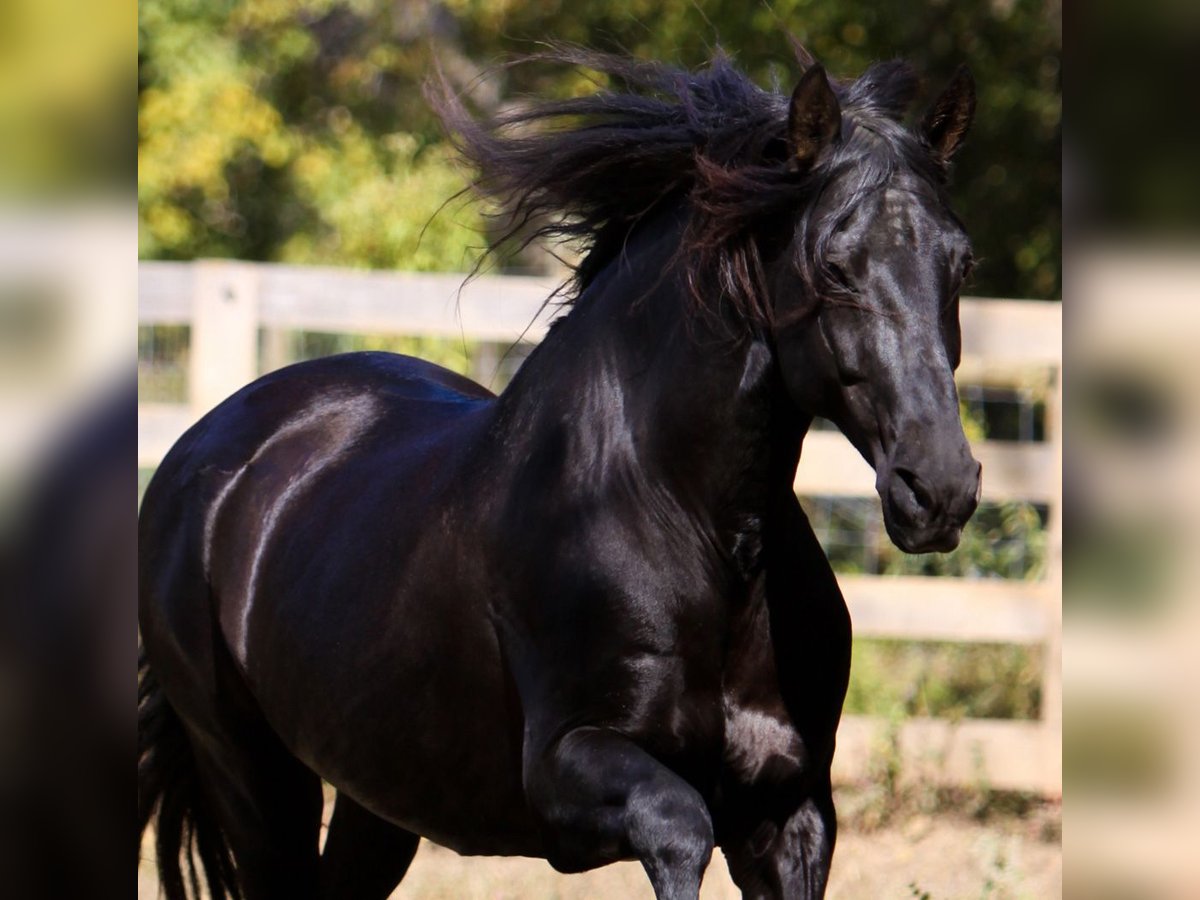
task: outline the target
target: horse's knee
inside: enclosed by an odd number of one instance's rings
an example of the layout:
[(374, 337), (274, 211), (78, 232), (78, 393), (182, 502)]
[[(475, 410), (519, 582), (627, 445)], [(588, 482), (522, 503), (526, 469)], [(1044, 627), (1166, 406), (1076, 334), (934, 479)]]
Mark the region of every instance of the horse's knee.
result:
[(694, 877), (698, 881), (710, 860), (714, 845), (713, 827), (709, 812), (700, 795), (686, 783), (679, 782), (668, 786), (649, 784), (634, 790), (627, 801), (626, 812), (629, 841), (657, 887), (661, 879), (671, 879), (675, 874), (688, 881)]
[(836, 837), (837, 826), (831, 791), (827, 782), (816, 787), (786, 812), (778, 810), (757, 821), (747, 815), (734, 830), (725, 831), (721, 839), (732, 880), (741, 889), (743, 897), (763, 900), (767, 898), (794, 897), (803, 900), (818, 900), (825, 894)]
[(772, 856), (774, 876), (781, 888), (781, 895), (817, 900), (825, 895), (836, 837), (836, 825), (831, 802), (826, 804), (814, 799), (804, 804), (794, 812), (777, 838), (777, 846)]
[(644, 864), (659, 897), (694, 897), (713, 848), (713, 827), (706, 805), (696, 789), (624, 737), (598, 729), (580, 729), (558, 742), (556, 746), (526, 767), (526, 792), (531, 806), (542, 823), (549, 861), (562, 871), (577, 871), (625, 858), (637, 858)]

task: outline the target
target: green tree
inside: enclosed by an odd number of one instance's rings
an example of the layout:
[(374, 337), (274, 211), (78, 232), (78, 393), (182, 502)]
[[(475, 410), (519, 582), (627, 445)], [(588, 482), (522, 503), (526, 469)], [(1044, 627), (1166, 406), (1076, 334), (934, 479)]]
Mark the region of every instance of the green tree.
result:
[(417, 241), (435, 209), (465, 184), (421, 98), (420, 85), (436, 56), (450, 78), (487, 107), (522, 93), (565, 94), (592, 88), (585, 74), (538, 66), (516, 67), (478, 79), (493, 62), (532, 51), (551, 38), (699, 66), (719, 43), (761, 82), (787, 88), (796, 75), (784, 34), (791, 32), (837, 75), (854, 76), (875, 60), (903, 56), (928, 77), (930, 94), (965, 60), (979, 83), (979, 111), (972, 139), (958, 159), (953, 194), (982, 260), (973, 290), (981, 294), (1055, 298), (1060, 296), (1061, 39), (1057, 5), (1046, 0), (919, 0), (882, 4), (860, 0), (780, 0), (755, 6), (729, 0), (597, 0), (582, 4), (533, 4), (508, 0), (419, 0), (395, 5), (372, 0), (242, 0), (208, 4), (189, 0), (145, 0), (140, 19), (140, 190), (144, 256), (170, 258), (215, 255), (388, 267), (460, 269), (469, 266), (483, 219), (473, 203), (461, 202), (435, 218)]
[(142, 257), (155, 258), (213, 256), (425, 270), (470, 267), (479, 241), (479, 209), (464, 202), (434, 217), (444, 202), (462, 189), (465, 181), (420, 101), (417, 83), (427, 68), (428, 50), (396, 38), (398, 9), (381, 5), (265, 0), (210, 4), (173, 0), (149, 0), (141, 5), (139, 87), (139, 202)]

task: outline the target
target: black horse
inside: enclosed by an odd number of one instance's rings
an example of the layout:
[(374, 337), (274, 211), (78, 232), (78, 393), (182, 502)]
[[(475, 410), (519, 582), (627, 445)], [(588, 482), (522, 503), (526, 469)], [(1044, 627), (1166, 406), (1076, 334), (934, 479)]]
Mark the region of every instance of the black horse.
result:
[[(276, 371), (238, 392), (180, 438), (148, 487), (140, 515), (139, 816), (142, 830), (157, 810), (158, 863), (169, 899), (199, 888), (193, 847), (213, 896), (383, 898), (400, 882), (422, 835), (463, 853), (537, 856), (570, 873), (633, 857), (643, 863), (658, 898), (695, 898), (714, 845), (724, 849), (734, 879), (749, 897), (821, 897), (836, 836), (829, 770), (849, 666), (850, 622), (835, 579), (791, 488), (804, 436), (815, 415), (833, 419), (874, 468), (890, 537), (906, 551), (951, 550), (978, 501), (980, 471), (961, 429), (953, 372), (959, 355), (957, 296), (971, 258), (967, 237), (946, 203), (945, 171), (973, 116), (973, 82), (962, 69), (914, 132), (899, 124), (917, 85), (904, 63), (883, 63), (843, 86), (810, 63), (790, 97), (760, 89), (720, 58), (699, 72), (566, 50), (554, 58), (607, 72), (616, 87), (586, 97), (527, 106), (483, 126), (438, 82), (429, 93), (466, 156), (480, 169), (479, 188), (504, 202), (516, 228), (582, 239), (587, 250), (567, 294), (571, 306), (500, 396), (428, 362), (375, 352), (333, 357)], [(322, 778), (338, 789), (324, 851), (319, 852)]]

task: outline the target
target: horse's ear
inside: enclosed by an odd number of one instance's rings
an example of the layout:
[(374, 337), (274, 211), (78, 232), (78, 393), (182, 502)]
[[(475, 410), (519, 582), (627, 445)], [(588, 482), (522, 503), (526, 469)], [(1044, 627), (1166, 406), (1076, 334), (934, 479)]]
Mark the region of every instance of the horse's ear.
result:
[(944, 161), (948, 161), (961, 146), (973, 120), (976, 103), (975, 82), (969, 69), (964, 65), (960, 65), (951, 81), (927, 113), (922, 124), (922, 132), (936, 154)]
[(806, 168), (812, 165), (820, 152), (840, 134), (841, 124), (841, 114), (840, 105), (826, 75), (825, 69), (819, 64), (813, 64), (803, 75), (793, 92), (790, 104), (788, 122), (788, 145), (791, 161), (800, 168)]

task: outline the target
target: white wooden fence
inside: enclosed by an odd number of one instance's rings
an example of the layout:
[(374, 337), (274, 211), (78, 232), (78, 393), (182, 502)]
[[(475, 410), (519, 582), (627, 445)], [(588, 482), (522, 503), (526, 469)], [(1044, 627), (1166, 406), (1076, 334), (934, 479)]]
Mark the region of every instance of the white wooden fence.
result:
[[(892, 736), (899, 748), (901, 776), (935, 782), (1061, 794), (1061, 663), (1062, 317), (1059, 303), (964, 299), (961, 310), (964, 359), (959, 382), (1036, 385), (1047, 390), (1046, 441), (1042, 443), (981, 442), (972, 449), (983, 465), (985, 500), (1029, 500), (1049, 507), (1049, 565), (1041, 581), (865, 576), (840, 577), (858, 637), (1042, 645), (1044, 666), (1040, 721), (909, 719)], [(200, 415), (259, 374), (259, 329), (441, 336), (489, 341), (537, 340), (544, 334), (549, 315), (536, 316), (554, 283), (541, 278), (487, 275), (463, 285), (463, 276), (370, 272), (219, 261), (139, 264), (139, 325), (191, 325), (187, 405), (142, 404), (139, 408), (139, 466), (154, 467), (173, 442)], [(874, 496), (874, 473), (839, 433), (822, 431), (809, 434), (795, 483), (799, 494)], [(847, 716), (839, 733), (835, 777), (846, 781), (862, 776), (891, 726), (871, 718)]]

